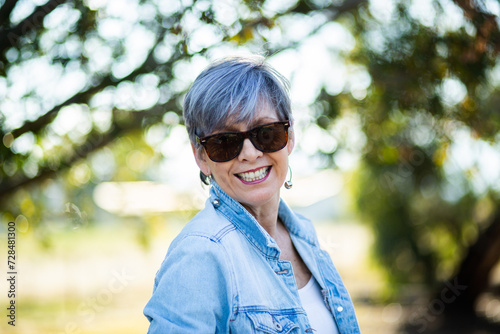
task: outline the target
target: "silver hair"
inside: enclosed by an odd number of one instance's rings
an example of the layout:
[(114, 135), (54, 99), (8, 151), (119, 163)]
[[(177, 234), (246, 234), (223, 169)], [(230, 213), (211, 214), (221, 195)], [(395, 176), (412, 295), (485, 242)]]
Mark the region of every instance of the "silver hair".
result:
[(183, 112), (185, 124), (189, 135), (190, 141), (197, 147), (196, 137), (202, 137), (224, 128), (230, 122), (238, 123), (243, 122), (250, 123), (260, 105), (265, 103), (275, 109), (280, 120), (292, 120), (291, 105), (289, 95), (289, 84), (286, 78), (265, 62), (265, 58), (260, 56), (252, 57), (234, 57), (221, 59), (213, 63), (200, 74), (193, 83), (184, 100)]

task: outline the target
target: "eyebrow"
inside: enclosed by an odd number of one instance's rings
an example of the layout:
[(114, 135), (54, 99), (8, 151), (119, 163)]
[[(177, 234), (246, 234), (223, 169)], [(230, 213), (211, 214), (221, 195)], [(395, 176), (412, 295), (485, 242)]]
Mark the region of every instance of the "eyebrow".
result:
[[(249, 124), (248, 122), (249, 126), (248, 130), (252, 129), (261, 125), (262, 125), (275, 122), (279, 122), (280, 120), (276, 118), (266, 117), (262, 117), (255, 120), (252, 120)], [(223, 133), (224, 132), (241, 132), (240, 130), (236, 128), (235, 124), (231, 124), (231, 125), (225, 127), (221, 129)]]
[(265, 117), (263, 117), (251, 122), (250, 124), (251, 128), (261, 125), (274, 122), (278, 122), (281, 121), (277, 118)]

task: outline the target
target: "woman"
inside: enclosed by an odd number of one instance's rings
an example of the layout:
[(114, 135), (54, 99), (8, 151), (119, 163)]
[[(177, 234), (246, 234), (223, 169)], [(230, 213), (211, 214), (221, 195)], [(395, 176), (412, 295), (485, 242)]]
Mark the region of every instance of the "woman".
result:
[(210, 196), (204, 209), (193, 218), (171, 244), (155, 280), (153, 295), (143, 311), (150, 322), (149, 333), (360, 333), (352, 302), (344, 285), (328, 254), (319, 248), (317, 236), (310, 221), (292, 211), (280, 198), (280, 190), (283, 184), (291, 186), (290, 181), (285, 182), (288, 170), (288, 157), (294, 146), (291, 109), (286, 80), (260, 58), (226, 58), (213, 64), (198, 76), (186, 96), (184, 104), (184, 116), (195, 159), (200, 169), (202, 181), (210, 185)]

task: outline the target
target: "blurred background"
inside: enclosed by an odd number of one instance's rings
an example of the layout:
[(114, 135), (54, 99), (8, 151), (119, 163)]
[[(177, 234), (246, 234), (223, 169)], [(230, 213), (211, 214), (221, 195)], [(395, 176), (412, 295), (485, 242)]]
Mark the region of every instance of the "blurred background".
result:
[[(7, 272), (7, 222), (17, 223), (17, 327), (9, 326), (3, 313), (0, 332), (33, 333), (146, 333), (148, 324), (141, 311), (151, 294), (154, 276), (172, 239), (203, 205), (208, 191), (201, 186), (181, 115), (181, 104), (187, 88), (201, 70), (212, 61), (225, 56), (260, 54), (290, 80), (297, 142), (290, 160), (295, 188), (282, 191), (283, 199), (315, 222), (322, 247), (331, 254), (353, 298), (363, 333), (500, 333), (500, 324), (500, 4), (498, 0), (210, 0), (0, 0), (0, 245), (3, 250), (2, 271)], [(1, 279), (1, 308), (7, 307), (7, 281)]]

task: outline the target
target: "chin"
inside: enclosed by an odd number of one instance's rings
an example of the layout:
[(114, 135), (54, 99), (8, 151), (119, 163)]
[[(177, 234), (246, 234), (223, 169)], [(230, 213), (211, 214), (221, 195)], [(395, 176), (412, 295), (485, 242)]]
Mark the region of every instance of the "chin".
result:
[(263, 205), (267, 203), (276, 197), (279, 198), (279, 189), (276, 191), (272, 191), (267, 189), (265, 190), (258, 191), (252, 192), (247, 192), (241, 196), (240, 197), (241, 200), (240, 203), (252, 206), (258, 206)]

